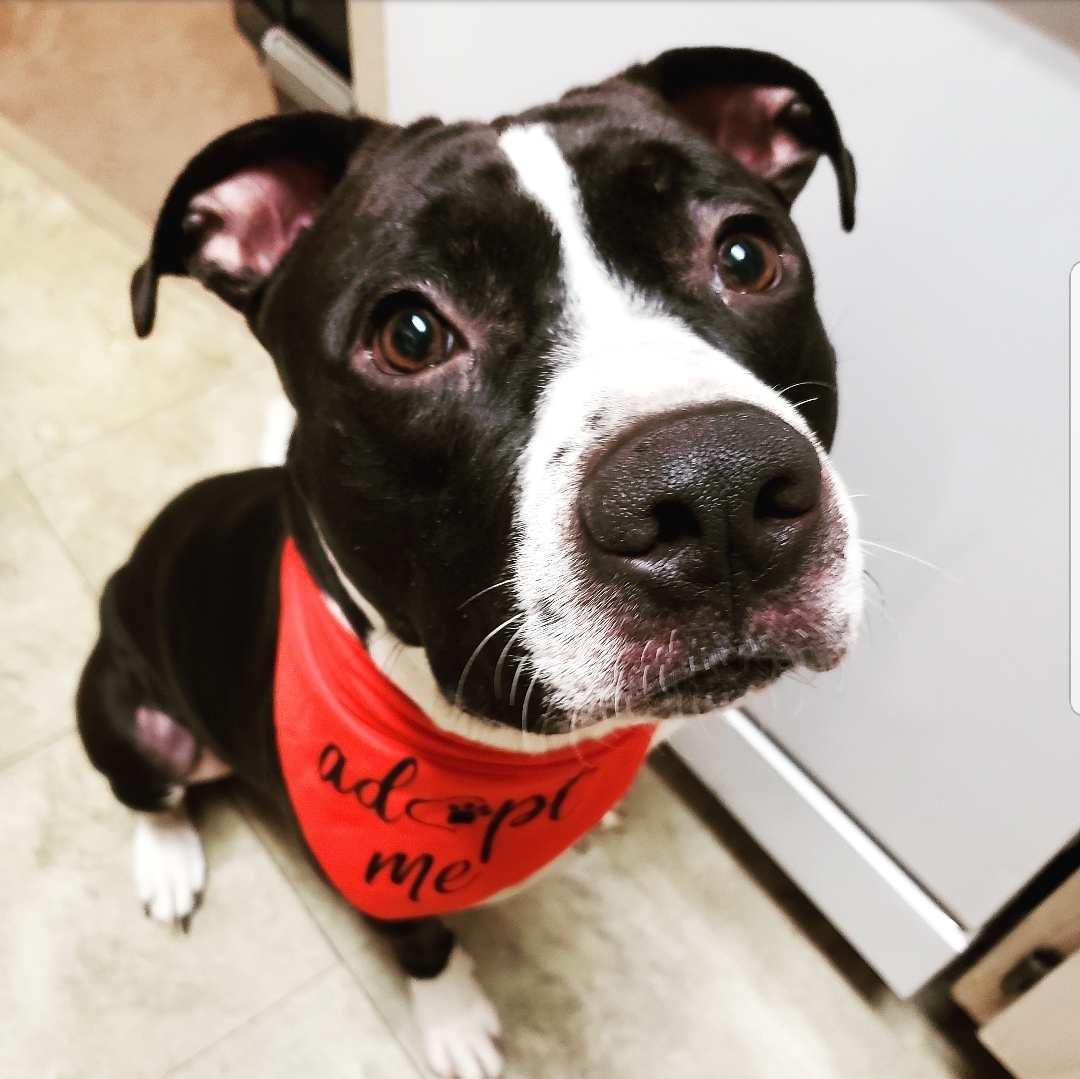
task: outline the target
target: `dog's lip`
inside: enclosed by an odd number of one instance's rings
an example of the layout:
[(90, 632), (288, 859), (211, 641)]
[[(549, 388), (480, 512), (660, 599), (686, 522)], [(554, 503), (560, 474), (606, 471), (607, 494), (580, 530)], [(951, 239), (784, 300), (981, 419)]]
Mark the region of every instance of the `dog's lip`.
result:
[(794, 665), (789, 658), (779, 656), (737, 657), (704, 664), (692, 669), (688, 666), (671, 677), (667, 677), (638, 698), (634, 703), (635, 710), (649, 711), (658, 706), (675, 701), (693, 706), (713, 703), (717, 706), (728, 703), (752, 689), (773, 681)]
[(796, 665), (796, 661), (787, 656), (737, 657), (676, 671), (660, 685), (658, 680), (647, 691), (634, 695), (621, 695), (617, 708), (606, 707), (587, 720), (580, 716), (567, 727), (584, 727), (627, 713), (658, 720), (683, 715), (698, 715), (725, 707), (744, 697), (748, 692), (765, 686)]

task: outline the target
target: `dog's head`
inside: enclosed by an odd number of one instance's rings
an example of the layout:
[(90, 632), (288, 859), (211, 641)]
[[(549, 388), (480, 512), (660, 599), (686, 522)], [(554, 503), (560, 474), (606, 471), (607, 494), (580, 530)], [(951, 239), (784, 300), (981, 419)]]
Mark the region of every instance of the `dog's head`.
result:
[(854, 171), (829, 105), (810, 76), (777, 57), (745, 50), (689, 49), (670, 52), (598, 85), (571, 91), (556, 103), (487, 124), (415, 123), (407, 127), (312, 113), (269, 118), (226, 134), (196, 157), (176, 182), (157, 221), (151, 254), (132, 282), (135, 321), (142, 336), (152, 328), (158, 275), (189, 273), (240, 310), (273, 358), (298, 417), (286, 465), (341, 570), (405, 644), (422, 645), (444, 696), (476, 716), (533, 730), (552, 731), (618, 716), (693, 714), (733, 701), (791, 668), (830, 669), (850, 644), (861, 603), (861, 567), (851, 507), (827, 455), (837, 417), (834, 355), (815, 307), (812, 271), (788, 210), (823, 152), (837, 170), (843, 227), (853, 225)]

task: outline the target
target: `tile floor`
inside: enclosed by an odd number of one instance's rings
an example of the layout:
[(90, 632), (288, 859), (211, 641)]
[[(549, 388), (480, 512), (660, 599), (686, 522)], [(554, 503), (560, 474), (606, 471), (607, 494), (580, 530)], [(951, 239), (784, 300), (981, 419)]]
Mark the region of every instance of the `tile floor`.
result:
[[(130, 329), (126, 289), (146, 229), (9, 125), (0, 122), (0, 807), (0, 1078), (5, 1079), (207, 1079), (225, 1076), (416, 1079), (426, 1074), (400, 976), (381, 944), (300, 858), (270, 814), (234, 784), (199, 791), (193, 807), (210, 859), (208, 896), (187, 937), (144, 919), (130, 881), (131, 820), (81, 754), (70, 703), (78, 672), (95, 634), (95, 596), (147, 520), (171, 494), (201, 475), (254, 463), (265, 407), (277, 390), (269, 363), (233, 314), (181, 283), (167, 282), (155, 335), (140, 344)], [(918, 1012), (881, 989), (860, 993), (654, 772), (646, 769), (627, 798), (625, 828), (583, 840), (541, 883), (502, 905), (453, 919), (504, 1019), (509, 1079), (652, 1077), (766, 1079), (968, 1079), (976, 1074)]]

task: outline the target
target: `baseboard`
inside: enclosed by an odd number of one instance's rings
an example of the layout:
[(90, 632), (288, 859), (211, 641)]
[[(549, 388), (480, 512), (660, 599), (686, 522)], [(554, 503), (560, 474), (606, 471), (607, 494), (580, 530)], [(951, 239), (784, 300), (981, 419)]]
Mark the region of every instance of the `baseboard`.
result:
[(684, 725), (671, 739), (669, 744), (898, 995), (909, 997), (968, 946), (969, 935), (883, 848), (744, 712), (733, 709)]

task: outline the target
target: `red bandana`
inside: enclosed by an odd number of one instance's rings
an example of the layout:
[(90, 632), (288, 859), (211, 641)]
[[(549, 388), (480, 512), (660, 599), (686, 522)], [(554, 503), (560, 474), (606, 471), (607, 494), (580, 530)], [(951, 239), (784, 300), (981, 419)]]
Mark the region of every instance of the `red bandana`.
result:
[(382, 919), (416, 918), (468, 907), (526, 879), (573, 844), (623, 796), (643, 762), (655, 727), (643, 724), (542, 754), (517, 753), (472, 742), (441, 730), (375, 666), (361, 642), (333, 618), (291, 539), (286, 540), (281, 560), (279, 633), (274, 691), (276, 737), (285, 782), (306, 841), (329, 879), (359, 910)]

